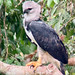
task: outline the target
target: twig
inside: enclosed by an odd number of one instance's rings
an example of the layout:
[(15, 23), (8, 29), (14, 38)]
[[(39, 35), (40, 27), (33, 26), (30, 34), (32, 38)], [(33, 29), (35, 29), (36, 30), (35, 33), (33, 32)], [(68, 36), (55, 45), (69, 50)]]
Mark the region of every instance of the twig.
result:
[(37, 50), (34, 51), (34, 52), (28, 55), (25, 55), (25, 59), (29, 58), (32, 59), (32, 58), (37, 52)]
[(74, 17), (72, 18), (67, 22), (64, 24), (63, 25), (60, 29), (59, 31), (61, 31), (65, 25), (66, 27), (67, 25), (71, 20), (75, 19), (75, 17)]
[[(5, 33), (6, 43), (7, 43), (6, 50), (7, 54), (6, 52), (6, 59), (8, 56), (8, 40), (6, 31), (6, 27), (5, 23), (6, 19), (6, 14), (4, 14), (4, 20), (3, 20)], [(5, 13), (6, 11), (6, 5), (5, 7)]]
[(21, 0), (15, 7), (19, 6), (23, 1), (24, 1), (26, 0)]
[(1, 25), (0, 28), (0, 56), (1, 54), (1, 42), (2, 40), (1, 37), (2, 39), (1, 35), (2, 37), (1, 30)]

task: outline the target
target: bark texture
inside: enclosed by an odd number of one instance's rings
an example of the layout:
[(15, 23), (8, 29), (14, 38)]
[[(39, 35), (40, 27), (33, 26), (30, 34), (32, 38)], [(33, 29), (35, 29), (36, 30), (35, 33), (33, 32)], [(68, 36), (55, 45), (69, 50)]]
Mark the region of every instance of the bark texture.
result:
[(36, 71), (34, 73), (33, 68), (31, 68), (28, 66), (19, 66), (11, 65), (4, 63), (0, 61), (0, 72), (1, 72), (7, 75), (63, 75), (56, 67), (55, 65), (51, 64), (50, 64), (47, 66), (42, 66), (38, 67)]
[(75, 57), (68, 59), (68, 64), (71, 66), (75, 66)]

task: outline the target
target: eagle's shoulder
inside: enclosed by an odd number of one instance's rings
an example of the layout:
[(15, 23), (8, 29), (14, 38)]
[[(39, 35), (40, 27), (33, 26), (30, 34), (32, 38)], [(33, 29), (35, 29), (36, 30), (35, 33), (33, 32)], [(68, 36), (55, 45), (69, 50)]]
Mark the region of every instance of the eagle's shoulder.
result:
[(29, 26), (29, 27), (35, 29), (33, 28), (38, 29), (43, 31), (44, 30), (50, 32), (51, 32), (57, 35), (57, 34), (54, 29), (44, 22), (45, 21), (40, 20), (38, 21), (32, 21)]
[(32, 21), (30, 24), (30, 26), (35, 26), (33, 27), (38, 26), (36, 27), (42, 26), (40, 27), (45, 26), (47, 25), (42, 21)]

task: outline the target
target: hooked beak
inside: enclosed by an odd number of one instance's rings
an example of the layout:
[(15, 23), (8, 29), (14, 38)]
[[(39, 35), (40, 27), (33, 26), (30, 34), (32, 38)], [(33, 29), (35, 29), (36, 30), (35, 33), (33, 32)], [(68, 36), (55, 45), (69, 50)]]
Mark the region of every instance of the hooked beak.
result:
[(28, 14), (30, 10), (26, 9), (23, 13), (25, 14), (26, 12)]

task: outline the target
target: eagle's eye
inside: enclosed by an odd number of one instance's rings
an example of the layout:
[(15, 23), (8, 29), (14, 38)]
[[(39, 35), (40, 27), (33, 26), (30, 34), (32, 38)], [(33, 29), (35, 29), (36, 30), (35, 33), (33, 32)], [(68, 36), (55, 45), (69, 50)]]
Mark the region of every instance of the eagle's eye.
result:
[(28, 8), (28, 10), (32, 10), (32, 8)]
[(24, 14), (27, 13), (27, 15), (30, 11), (31, 10), (33, 9), (31, 8), (29, 8), (25, 10), (24, 13)]

